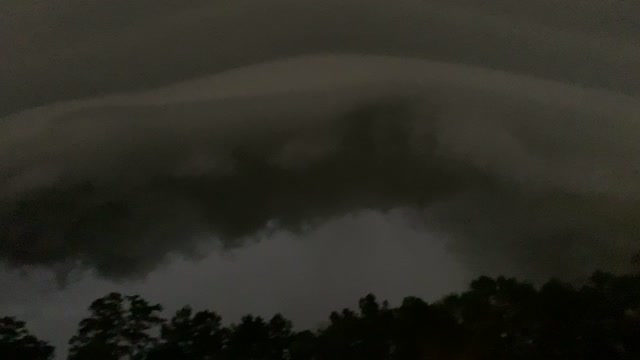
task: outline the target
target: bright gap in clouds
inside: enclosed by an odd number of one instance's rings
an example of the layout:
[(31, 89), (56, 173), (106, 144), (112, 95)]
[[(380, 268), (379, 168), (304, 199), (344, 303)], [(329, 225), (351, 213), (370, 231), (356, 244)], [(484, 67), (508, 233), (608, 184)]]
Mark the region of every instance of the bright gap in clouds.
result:
[(237, 322), (242, 314), (251, 313), (266, 316), (281, 312), (300, 328), (314, 328), (327, 320), (330, 311), (356, 306), (359, 298), (370, 292), (397, 305), (403, 297), (411, 295), (419, 296), (432, 301), (449, 292), (460, 290), (469, 279), (462, 267), (447, 251), (445, 242), (411, 226), (397, 211), (384, 214), (366, 211), (334, 220), (301, 237), (290, 233), (280, 232), (271, 235), (269, 240), (257, 242), (226, 252), (214, 252), (200, 260), (186, 259), (173, 259), (170, 264), (151, 273), (144, 280), (115, 283), (97, 279), (93, 275), (83, 274), (80, 281), (73, 281), (65, 290), (55, 290), (49, 277), (35, 272), (24, 278), (15, 273), (0, 275), (0, 284), (6, 297), (0, 297), (0, 306), (28, 322), (34, 333), (51, 342), (57, 347), (59, 357), (66, 353), (66, 343), (73, 334), (91, 301), (111, 291), (117, 291), (129, 294), (140, 294), (151, 301), (164, 304), (168, 315), (187, 303), (198, 309), (209, 309), (219, 312), (227, 322)]

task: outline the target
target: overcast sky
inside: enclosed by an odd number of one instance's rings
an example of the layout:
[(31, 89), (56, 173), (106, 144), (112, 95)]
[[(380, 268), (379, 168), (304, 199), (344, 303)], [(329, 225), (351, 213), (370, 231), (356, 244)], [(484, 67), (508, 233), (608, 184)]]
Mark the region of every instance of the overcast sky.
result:
[(0, 85), (0, 262), (0, 314), (17, 315), (28, 321), (36, 334), (62, 347), (92, 300), (113, 290), (139, 293), (172, 309), (186, 303), (218, 311), (231, 322), (247, 312), (269, 315), (280, 311), (303, 327), (320, 324), (330, 310), (354, 304), (358, 297), (372, 291), (395, 302), (408, 294), (433, 299), (460, 288), (472, 277), (484, 273), (506, 273), (537, 280), (553, 276), (575, 279), (597, 268), (625, 272), (628, 255), (639, 249), (640, 183), (640, 5), (638, 1), (588, 0), (491, 1), (469, 0), (221, 0), (216, 1), (92, 0), (7, 0), (0, 2)]

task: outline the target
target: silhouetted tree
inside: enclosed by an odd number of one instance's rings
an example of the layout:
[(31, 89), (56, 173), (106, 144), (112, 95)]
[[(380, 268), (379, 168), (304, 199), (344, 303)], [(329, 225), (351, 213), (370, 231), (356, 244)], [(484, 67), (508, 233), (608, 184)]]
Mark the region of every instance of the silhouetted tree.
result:
[(288, 360), (312, 360), (317, 358), (318, 348), (317, 336), (314, 332), (307, 330), (292, 334), (290, 345), (288, 351)]
[(242, 318), (240, 323), (231, 327), (225, 353), (228, 359), (262, 360), (267, 358), (269, 351), (269, 331), (267, 325), (261, 317), (255, 317), (251, 315), (247, 315)]
[[(328, 325), (316, 331), (293, 331), (291, 322), (278, 313), (268, 321), (251, 315), (244, 316), (239, 323), (223, 328), (219, 315), (209, 311), (194, 312), (188, 306), (178, 310), (167, 323), (158, 318), (159, 305), (152, 305), (137, 296), (127, 297), (113, 293), (91, 304), (91, 316), (81, 322), (79, 332), (71, 341), (70, 359), (115, 360), (351, 360), (424, 360), (436, 359), (459, 360), (640, 360), (640, 274), (618, 275), (596, 271), (585, 285), (579, 287), (553, 279), (538, 288), (512, 278), (483, 276), (473, 281), (467, 291), (450, 295), (431, 305), (416, 297), (407, 297), (397, 308), (390, 308), (387, 302), (380, 303), (372, 293), (359, 300), (357, 311), (349, 309), (331, 313)], [(18, 333), (4, 330), (5, 343), (14, 344)], [(5, 320), (6, 328), (24, 328), (24, 324)], [(21, 351), (13, 350), (18, 359), (46, 359), (41, 357), (21, 357)], [(16, 346), (22, 350), (38, 346)]]
[(0, 359), (5, 360), (48, 360), (53, 358), (54, 354), (54, 348), (47, 343), (30, 334), (26, 327), (25, 322), (16, 319), (12, 317), (4, 317), (0, 319)]
[(291, 345), (293, 332), (292, 329), (293, 327), (292, 322), (286, 319), (281, 314), (277, 314), (269, 320), (267, 325), (268, 335), (268, 349), (267, 360), (279, 360), (286, 357), (290, 357), (290, 353), (289, 349)]
[(399, 308), (394, 310), (394, 333), (395, 349), (393, 359), (428, 359), (433, 358), (438, 359), (443, 358), (447, 359), (452, 358), (453, 353), (461, 350), (461, 346), (464, 342), (464, 333), (453, 315), (445, 310), (442, 306), (429, 305), (421, 299), (414, 297), (406, 297)]
[(90, 307), (91, 316), (81, 321), (78, 332), (70, 341), (69, 360), (112, 360), (129, 359), (133, 360), (143, 359), (157, 340), (151, 334), (153, 330), (157, 330), (162, 321), (158, 314), (162, 309), (160, 305), (151, 305), (145, 300), (138, 296), (124, 296), (118, 293), (112, 293), (93, 302)]
[(509, 359), (526, 357), (531, 355), (530, 345), (532, 328), (536, 327), (535, 323), (537, 319), (533, 312), (536, 292), (532, 285), (501, 277), (494, 279), (487, 277), (481, 277), (471, 283), (470, 290), (457, 297), (450, 298), (445, 306), (451, 307), (451, 311), (457, 314), (459, 322), (467, 336), (467, 350), (475, 355), (479, 359)]
[(156, 348), (151, 351), (147, 358), (150, 360), (200, 360), (217, 359), (221, 357), (222, 352), (226, 336), (226, 330), (221, 325), (221, 317), (214, 312), (206, 311), (197, 312), (195, 315), (190, 307), (186, 306), (176, 312), (172, 319), (167, 323), (162, 325), (161, 336), (161, 341)]
[(370, 294), (359, 300), (359, 314), (345, 308), (341, 314), (335, 312), (330, 315), (330, 326), (320, 331), (318, 340), (320, 348), (318, 356), (322, 359), (386, 359), (390, 357), (394, 350), (392, 338), (393, 313), (385, 302), (380, 306), (374, 295)]

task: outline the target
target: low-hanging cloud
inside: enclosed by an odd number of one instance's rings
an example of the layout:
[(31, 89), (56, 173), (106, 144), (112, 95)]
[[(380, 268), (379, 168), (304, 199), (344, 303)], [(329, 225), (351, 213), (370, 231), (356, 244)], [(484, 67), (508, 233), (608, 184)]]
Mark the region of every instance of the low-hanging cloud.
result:
[(637, 20), (640, 16), (640, 4), (636, 1), (598, 0), (540, 0), (536, 1), (486, 0), (195, 0), (188, 1), (120, 0), (5, 0), (0, 3), (0, 43), (6, 50), (6, 55), (0, 57), (0, 116), (32, 107), (69, 99), (135, 90), (144, 90), (239, 67), (280, 58), (317, 53), (351, 53), (417, 57), (441, 61), (474, 65), (640, 95), (640, 38)]
[(628, 95), (477, 67), (418, 59), (357, 55), (321, 55), (294, 58), (235, 70), (150, 91), (66, 102), (20, 112), (0, 120), (0, 260), (14, 267), (44, 266), (52, 268), (62, 264), (91, 268), (104, 276), (115, 278), (144, 274), (160, 264), (171, 253), (193, 253), (200, 242), (213, 237), (226, 246), (234, 246), (259, 233), (276, 229), (300, 231), (326, 219), (361, 210), (404, 209), (422, 225), (451, 239), (456, 250), (472, 264), (494, 261), (516, 261), (526, 273), (578, 273), (598, 267), (624, 271), (629, 253), (640, 247), (640, 146), (640, 100)]

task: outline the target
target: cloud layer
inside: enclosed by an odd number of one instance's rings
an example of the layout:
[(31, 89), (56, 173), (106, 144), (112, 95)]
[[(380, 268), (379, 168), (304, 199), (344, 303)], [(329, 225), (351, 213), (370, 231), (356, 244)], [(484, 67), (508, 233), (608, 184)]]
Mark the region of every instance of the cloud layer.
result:
[(247, 67), (155, 90), (64, 102), (20, 112), (0, 120), (0, 258), (11, 266), (85, 266), (106, 277), (119, 278), (147, 273), (163, 261), (169, 253), (196, 253), (199, 243), (213, 237), (232, 247), (257, 234), (279, 228), (300, 231), (333, 217), (364, 209), (383, 210), (402, 208), (428, 229), (452, 239), (454, 246), (470, 265), (496, 261), (516, 262), (527, 274), (554, 273), (574, 274), (597, 267), (623, 271), (630, 251), (638, 249), (640, 202), (640, 103), (636, 97), (609, 90), (587, 89), (573, 84), (477, 67), (418, 59), (377, 56), (320, 55), (294, 58)]
[(77, 1), (7, 0), (0, 3), (0, 41), (10, 54), (0, 58), (0, 83), (4, 84), (0, 104), (0, 115), (55, 101), (122, 91), (147, 89), (238, 67), (285, 57), (316, 53), (355, 53), (419, 57), (442, 61), (474, 65), (585, 85), (614, 89), (630, 94), (640, 94), (640, 60), (637, 55), (640, 44), (637, 20), (640, 16), (640, 5), (635, 1), (597, 0), (550, 0), (528, 1), (496, 0), (271, 0), (165, 1), (161, 4), (151, 0)]

